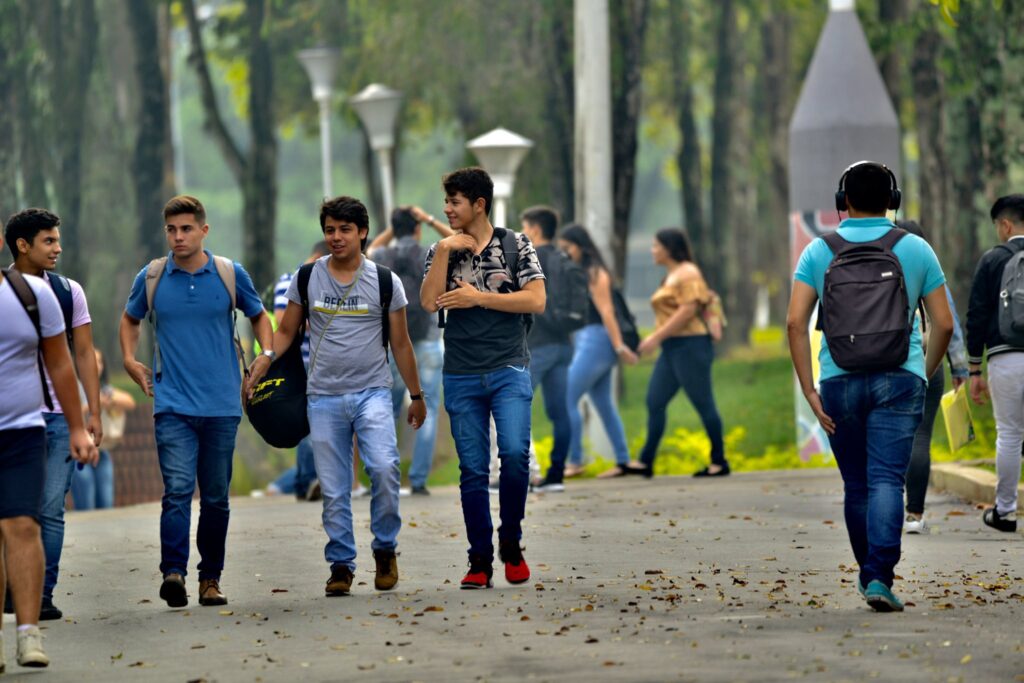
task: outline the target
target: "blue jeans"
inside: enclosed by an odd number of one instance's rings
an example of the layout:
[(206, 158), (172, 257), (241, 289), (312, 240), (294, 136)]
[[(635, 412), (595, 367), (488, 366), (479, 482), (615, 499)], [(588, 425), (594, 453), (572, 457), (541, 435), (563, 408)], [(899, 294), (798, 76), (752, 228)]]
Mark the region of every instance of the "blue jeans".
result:
[(835, 422), (836, 430), (829, 440), (844, 482), (846, 525), (855, 557), (860, 567), (861, 586), (877, 579), (887, 586), (892, 586), (895, 567), (900, 557), (905, 475), (910, 458), (915, 433), (922, 418), (925, 395), (925, 382), (913, 373), (899, 371), (850, 374), (822, 381), (820, 392), (824, 410)]
[(304, 498), (312, 481), (316, 478), (316, 472), (312, 446), (310, 438), (308, 435), (300, 441), (296, 448), (296, 465), (285, 470), (273, 483), (281, 494), (292, 494)]
[(646, 465), (652, 466), (665, 428), (667, 406), (681, 387), (698, 413), (710, 441), (710, 458), (712, 463), (723, 466), (727, 465), (724, 453), (723, 428), (721, 419), (714, 399), (711, 372), (714, 354), (711, 338), (707, 335), (672, 337), (663, 342), (660, 355), (655, 364), (648, 387), (646, 401), (648, 413), (646, 440), (639, 459)]
[(199, 579), (219, 579), (224, 566), (225, 546), (229, 517), (229, 494), (234, 447), (240, 417), (202, 417), (160, 413), (154, 417), (158, 458), (164, 485), (160, 526), (161, 552), (160, 570), (162, 574), (177, 573), (185, 577), (188, 565), (191, 504), (197, 483), (200, 491), (200, 514), (196, 538), (197, 548), (201, 558), (198, 567)]
[(574, 353), (568, 373), (567, 406), (571, 428), (571, 440), (568, 461), (579, 466), (583, 459), (582, 436), (582, 418), (578, 404), (583, 395), (587, 394), (600, 417), (612, 446), (617, 464), (621, 465), (630, 461), (624, 427), (612, 394), (612, 374), (619, 361), (603, 324), (590, 324), (577, 331), (574, 342)]
[(114, 504), (114, 475), (113, 464), (110, 454), (107, 450), (100, 450), (100, 458), (97, 466), (87, 466), (74, 471), (71, 486), (71, 492), (75, 510), (87, 510), (112, 508)]
[(381, 387), (340, 395), (309, 395), (308, 400), (308, 414), (315, 460), (323, 497), (322, 523), (329, 539), (325, 549), (325, 559), (333, 566), (344, 565), (355, 572), (356, 551), (351, 508), (351, 493), (353, 482), (353, 432), (358, 442), (360, 456), (371, 483), (371, 530), (374, 536), (371, 547), (375, 550), (395, 550), (401, 525), (399, 510), (399, 493), (400, 475), (398, 450), (389, 389)]
[(54, 590), (57, 583), (65, 529), (65, 499), (70, 486), (75, 466), (74, 461), (70, 460), (70, 432), (64, 415), (60, 413), (45, 413), (47, 450), (46, 475), (39, 520), (46, 564), (43, 593), (44, 599), (52, 599)]
[(490, 469), (490, 416), (495, 420), (500, 465), (499, 494), (501, 527), (498, 532), (499, 540), (519, 541), (529, 484), (529, 450), (531, 426), (531, 408), (533, 393), (529, 372), (525, 367), (508, 367), (491, 373), (476, 375), (444, 374), (445, 407), (449, 415), (452, 433), (460, 463), (460, 488), (462, 508), (469, 542), (469, 555), (493, 561), (493, 527), (490, 511), (490, 496), (488, 488)]
[[(427, 416), (422, 426), (416, 431), (414, 448), (409, 473), (410, 484), (414, 487), (424, 487), (431, 470), (435, 447), (436, 439), (438, 413), (441, 401), (441, 375), (443, 356), (441, 341), (438, 339), (417, 341), (414, 346), (421, 387), (426, 396)], [(402, 419), (401, 410), (407, 388), (392, 357), (391, 366), (393, 380), (392, 399), (395, 419)]]
[(572, 433), (567, 401), (568, 370), (573, 357), (573, 348), (571, 344), (548, 344), (531, 349), (531, 362), (530, 369), (532, 386), (535, 390), (538, 385), (542, 386), (545, 411), (552, 424), (554, 441), (551, 453), (551, 463), (545, 478), (553, 483), (562, 481)]

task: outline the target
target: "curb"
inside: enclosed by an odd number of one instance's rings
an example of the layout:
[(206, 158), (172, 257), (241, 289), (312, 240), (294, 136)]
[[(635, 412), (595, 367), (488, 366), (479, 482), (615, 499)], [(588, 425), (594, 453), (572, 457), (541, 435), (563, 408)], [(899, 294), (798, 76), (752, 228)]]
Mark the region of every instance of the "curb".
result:
[[(983, 469), (958, 463), (941, 463), (932, 465), (930, 484), (938, 490), (946, 491), (975, 503), (994, 504), (997, 476), (993, 473)], [(1018, 490), (1018, 512), (1024, 512), (1024, 485), (1019, 485)]]

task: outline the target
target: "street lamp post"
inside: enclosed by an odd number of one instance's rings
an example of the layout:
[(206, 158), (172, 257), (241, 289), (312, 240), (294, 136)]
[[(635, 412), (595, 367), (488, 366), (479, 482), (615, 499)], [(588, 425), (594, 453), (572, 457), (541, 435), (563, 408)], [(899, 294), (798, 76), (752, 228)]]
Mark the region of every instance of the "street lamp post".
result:
[(497, 128), (468, 142), (467, 146), (479, 160), (482, 166), (490, 175), (494, 184), (494, 211), (492, 215), (493, 224), (500, 227), (509, 227), (507, 223), (516, 172), (523, 159), (534, 144), (531, 140), (503, 128)]
[(387, 227), (394, 204), (394, 184), (392, 170), (392, 152), (395, 142), (394, 130), (402, 99), (402, 93), (380, 84), (370, 84), (348, 101), (360, 119), (369, 137), (370, 146), (377, 158), (380, 170), (384, 210), (384, 219), (383, 226)]
[(296, 55), (306, 71), (311, 83), (313, 97), (319, 106), (323, 195), (326, 199), (332, 195), (332, 171), (330, 129), (330, 102), (333, 92), (333, 83), (340, 51), (338, 48), (322, 46), (303, 50)]

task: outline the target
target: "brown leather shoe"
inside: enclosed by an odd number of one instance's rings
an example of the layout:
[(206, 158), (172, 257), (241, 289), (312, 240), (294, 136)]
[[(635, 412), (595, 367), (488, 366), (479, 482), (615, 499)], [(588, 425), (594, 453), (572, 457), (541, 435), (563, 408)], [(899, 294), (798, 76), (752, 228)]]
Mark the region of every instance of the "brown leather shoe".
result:
[(399, 578), (396, 554), (393, 550), (374, 550), (373, 552), (376, 564), (375, 588), (378, 590), (391, 590), (397, 583)]
[(332, 569), (331, 576), (328, 580), (326, 585), (325, 592), (326, 596), (338, 596), (347, 595), (350, 591), (353, 580), (353, 576), (352, 571), (346, 566), (340, 565)]
[(187, 590), (183, 576), (177, 573), (169, 573), (164, 578), (160, 588), (159, 594), (161, 599), (165, 600), (169, 607), (175, 608), (187, 606), (188, 602)]
[(228, 602), (226, 596), (221, 592), (218, 579), (206, 579), (199, 582), (199, 604), (205, 606), (215, 606), (226, 605)]

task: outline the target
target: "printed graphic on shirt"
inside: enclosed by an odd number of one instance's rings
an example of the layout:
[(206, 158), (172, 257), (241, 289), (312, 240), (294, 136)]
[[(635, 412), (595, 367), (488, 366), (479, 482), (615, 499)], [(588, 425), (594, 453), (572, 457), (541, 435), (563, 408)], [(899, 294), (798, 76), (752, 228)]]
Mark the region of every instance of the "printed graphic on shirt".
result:
[[(530, 240), (523, 233), (515, 233), (519, 258), (518, 265), (518, 287), (513, 286), (500, 241), (495, 234), (481, 254), (477, 255), (468, 250), (455, 252), (449, 255), (449, 276), (445, 291), (457, 290), (459, 281), (471, 282), (478, 290), (496, 293), (509, 293), (523, 288), (529, 281), (545, 278), (536, 252)], [(430, 247), (426, 260), (425, 273), (429, 272), (436, 250), (436, 244)]]
[(337, 296), (326, 293), (322, 293), (314, 300), (313, 309), (318, 312), (328, 315), (363, 316), (369, 315), (370, 310), (369, 303), (357, 294), (343, 299)]

